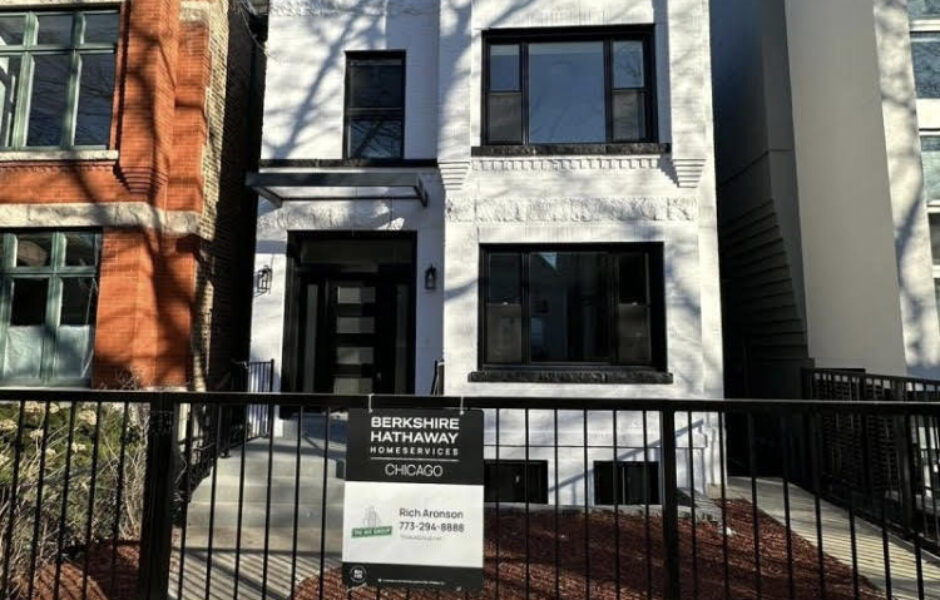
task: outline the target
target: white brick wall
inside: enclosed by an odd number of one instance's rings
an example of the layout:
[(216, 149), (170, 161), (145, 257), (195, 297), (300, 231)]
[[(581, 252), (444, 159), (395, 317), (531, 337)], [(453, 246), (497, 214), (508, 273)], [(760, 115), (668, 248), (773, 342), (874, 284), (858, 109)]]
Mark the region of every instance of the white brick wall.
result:
[[(347, 50), (400, 49), (407, 50), (406, 158), (438, 158), (443, 186), (435, 174), (429, 207), (402, 201), (293, 203), (278, 211), (263, 203), (259, 222), (257, 267), (274, 266), (274, 292), (255, 299), (252, 360), (281, 359), (287, 231), (377, 229), (418, 231), (418, 273), (433, 263), (443, 274), (443, 290), (419, 293), (416, 391), (427, 392), (433, 360), (445, 356), (447, 394), (478, 395), (657, 398), (716, 397), (723, 396), (721, 341), (706, 2), (699, 0), (446, 0), (434, 1), (272, 0), (262, 158), (322, 159), (342, 157), (344, 54)], [(668, 385), (586, 385), (469, 383), (467, 374), (477, 369), (479, 246), (484, 243), (557, 242), (583, 243), (653, 241), (664, 243), (668, 366), (675, 382)], [(599, 25), (655, 24), (659, 139), (673, 145), (671, 154), (634, 157), (472, 158), (470, 148), (480, 144), (481, 32), (490, 28)], [(697, 418), (693, 443), (697, 448), (697, 485), (716, 476), (717, 435), (713, 420)], [(635, 447), (642, 435), (636, 417), (624, 413), (621, 444)], [(532, 431), (550, 431), (551, 414), (532, 415)], [(573, 457), (558, 478), (579, 477), (582, 457)], [(610, 451), (591, 434), (598, 460), (609, 460)], [(500, 453), (504, 459), (524, 451), (511, 445)], [(651, 423), (650, 441), (658, 443), (657, 423)], [(571, 487), (571, 499), (576, 502), (581, 486)], [(680, 484), (688, 465), (680, 460)], [(582, 426), (572, 422), (569, 433)]]

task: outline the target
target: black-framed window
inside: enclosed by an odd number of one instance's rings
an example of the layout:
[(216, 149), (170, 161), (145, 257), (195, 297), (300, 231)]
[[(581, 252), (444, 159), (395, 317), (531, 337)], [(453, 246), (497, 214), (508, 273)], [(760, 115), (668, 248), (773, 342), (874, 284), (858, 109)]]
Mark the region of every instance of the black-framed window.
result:
[(0, 13), (0, 149), (106, 148), (110, 140), (115, 74), (115, 56), (119, 33), (119, 16), (116, 10), (28, 11)]
[(648, 29), (594, 31), (517, 31), (491, 32), (485, 35), (484, 59), (483, 144), (561, 144), (651, 142), (656, 139), (656, 126), (652, 31)]
[(594, 461), (594, 479), (595, 505), (624, 505), (659, 504), (659, 463), (654, 461), (617, 461), (615, 471), (615, 463), (611, 461)]
[(665, 370), (665, 325), (663, 299), (662, 244), (651, 243), (596, 246), (572, 245), (533, 246), (484, 246), (481, 250), (483, 281), (481, 289), (481, 361), (483, 368), (518, 367), (630, 367)]
[(548, 462), (543, 460), (486, 460), (484, 464), (484, 485), (486, 502), (502, 502), (521, 503), (526, 502), (528, 495), (528, 502), (534, 504), (548, 504)]
[(86, 230), (53, 231), (47, 230), (22, 230), (0, 233), (0, 381), (6, 384), (82, 385), (90, 382), (98, 292), (98, 272), (102, 239), (98, 232)]
[(345, 103), (344, 158), (401, 159), (404, 153), (405, 79), (405, 53), (397, 51), (365, 52), (347, 53), (347, 62)]

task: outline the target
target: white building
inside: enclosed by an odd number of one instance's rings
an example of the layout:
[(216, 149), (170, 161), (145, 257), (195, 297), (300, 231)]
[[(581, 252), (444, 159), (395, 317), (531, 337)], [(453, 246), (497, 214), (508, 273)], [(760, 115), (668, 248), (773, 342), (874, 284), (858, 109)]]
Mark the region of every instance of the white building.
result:
[[(348, 393), (429, 393), (438, 359), (446, 364), (445, 395), (558, 396), (569, 398), (722, 398), (722, 355), (707, 6), (693, 0), (271, 0), (261, 170), (249, 180), (262, 197), (257, 233), (256, 270), (264, 284), (256, 292), (252, 324), (252, 361), (276, 360), (278, 390)], [(697, 487), (702, 488), (718, 447), (711, 418), (693, 419)], [(550, 413), (530, 414), (532, 453), (553, 479), (553, 421)], [(621, 413), (617, 439), (621, 460), (642, 460), (642, 419), (638, 413)], [(610, 414), (589, 413), (590, 460), (612, 460)], [(522, 457), (521, 412), (501, 413), (501, 459)], [(583, 413), (562, 413), (559, 443), (583, 445)], [(578, 449), (558, 467), (559, 482), (577, 480), (586, 459)], [(655, 415), (650, 415), (649, 440), (657, 446), (659, 434)], [(495, 415), (490, 415), (489, 443), (494, 442)], [(581, 483), (564, 500), (577, 501)], [(688, 466), (680, 460), (680, 485)]]
[(729, 396), (793, 397), (800, 394), (799, 367), (848, 368), (895, 375), (940, 378), (940, 348), (935, 279), (940, 276), (940, 6), (933, 0), (765, 0), (714, 0), (712, 7), (719, 187)]

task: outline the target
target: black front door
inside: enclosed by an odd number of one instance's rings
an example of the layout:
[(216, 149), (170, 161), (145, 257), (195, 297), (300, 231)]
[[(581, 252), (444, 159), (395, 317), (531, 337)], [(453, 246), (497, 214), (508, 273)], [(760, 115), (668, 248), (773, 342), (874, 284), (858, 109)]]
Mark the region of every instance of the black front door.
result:
[(391, 276), (378, 274), (316, 279), (305, 284), (306, 305), (303, 368), (303, 388), (307, 391), (343, 394), (382, 393), (407, 393), (411, 391), (411, 356), (412, 352), (411, 289), (410, 283)]

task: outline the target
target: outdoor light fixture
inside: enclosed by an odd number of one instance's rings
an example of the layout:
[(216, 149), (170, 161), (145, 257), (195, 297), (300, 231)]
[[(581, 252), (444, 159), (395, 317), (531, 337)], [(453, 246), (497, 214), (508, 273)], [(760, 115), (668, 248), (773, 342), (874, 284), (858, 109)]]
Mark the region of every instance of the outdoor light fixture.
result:
[(256, 273), (256, 291), (258, 295), (270, 293), (273, 276), (273, 272), (270, 266), (264, 266), (261, 270)]
[(437, 287), (437, 270), (433, 265), (429, 265), (425, 272), (424, 277), (424, 288), (429, 291), (434, 291)]

